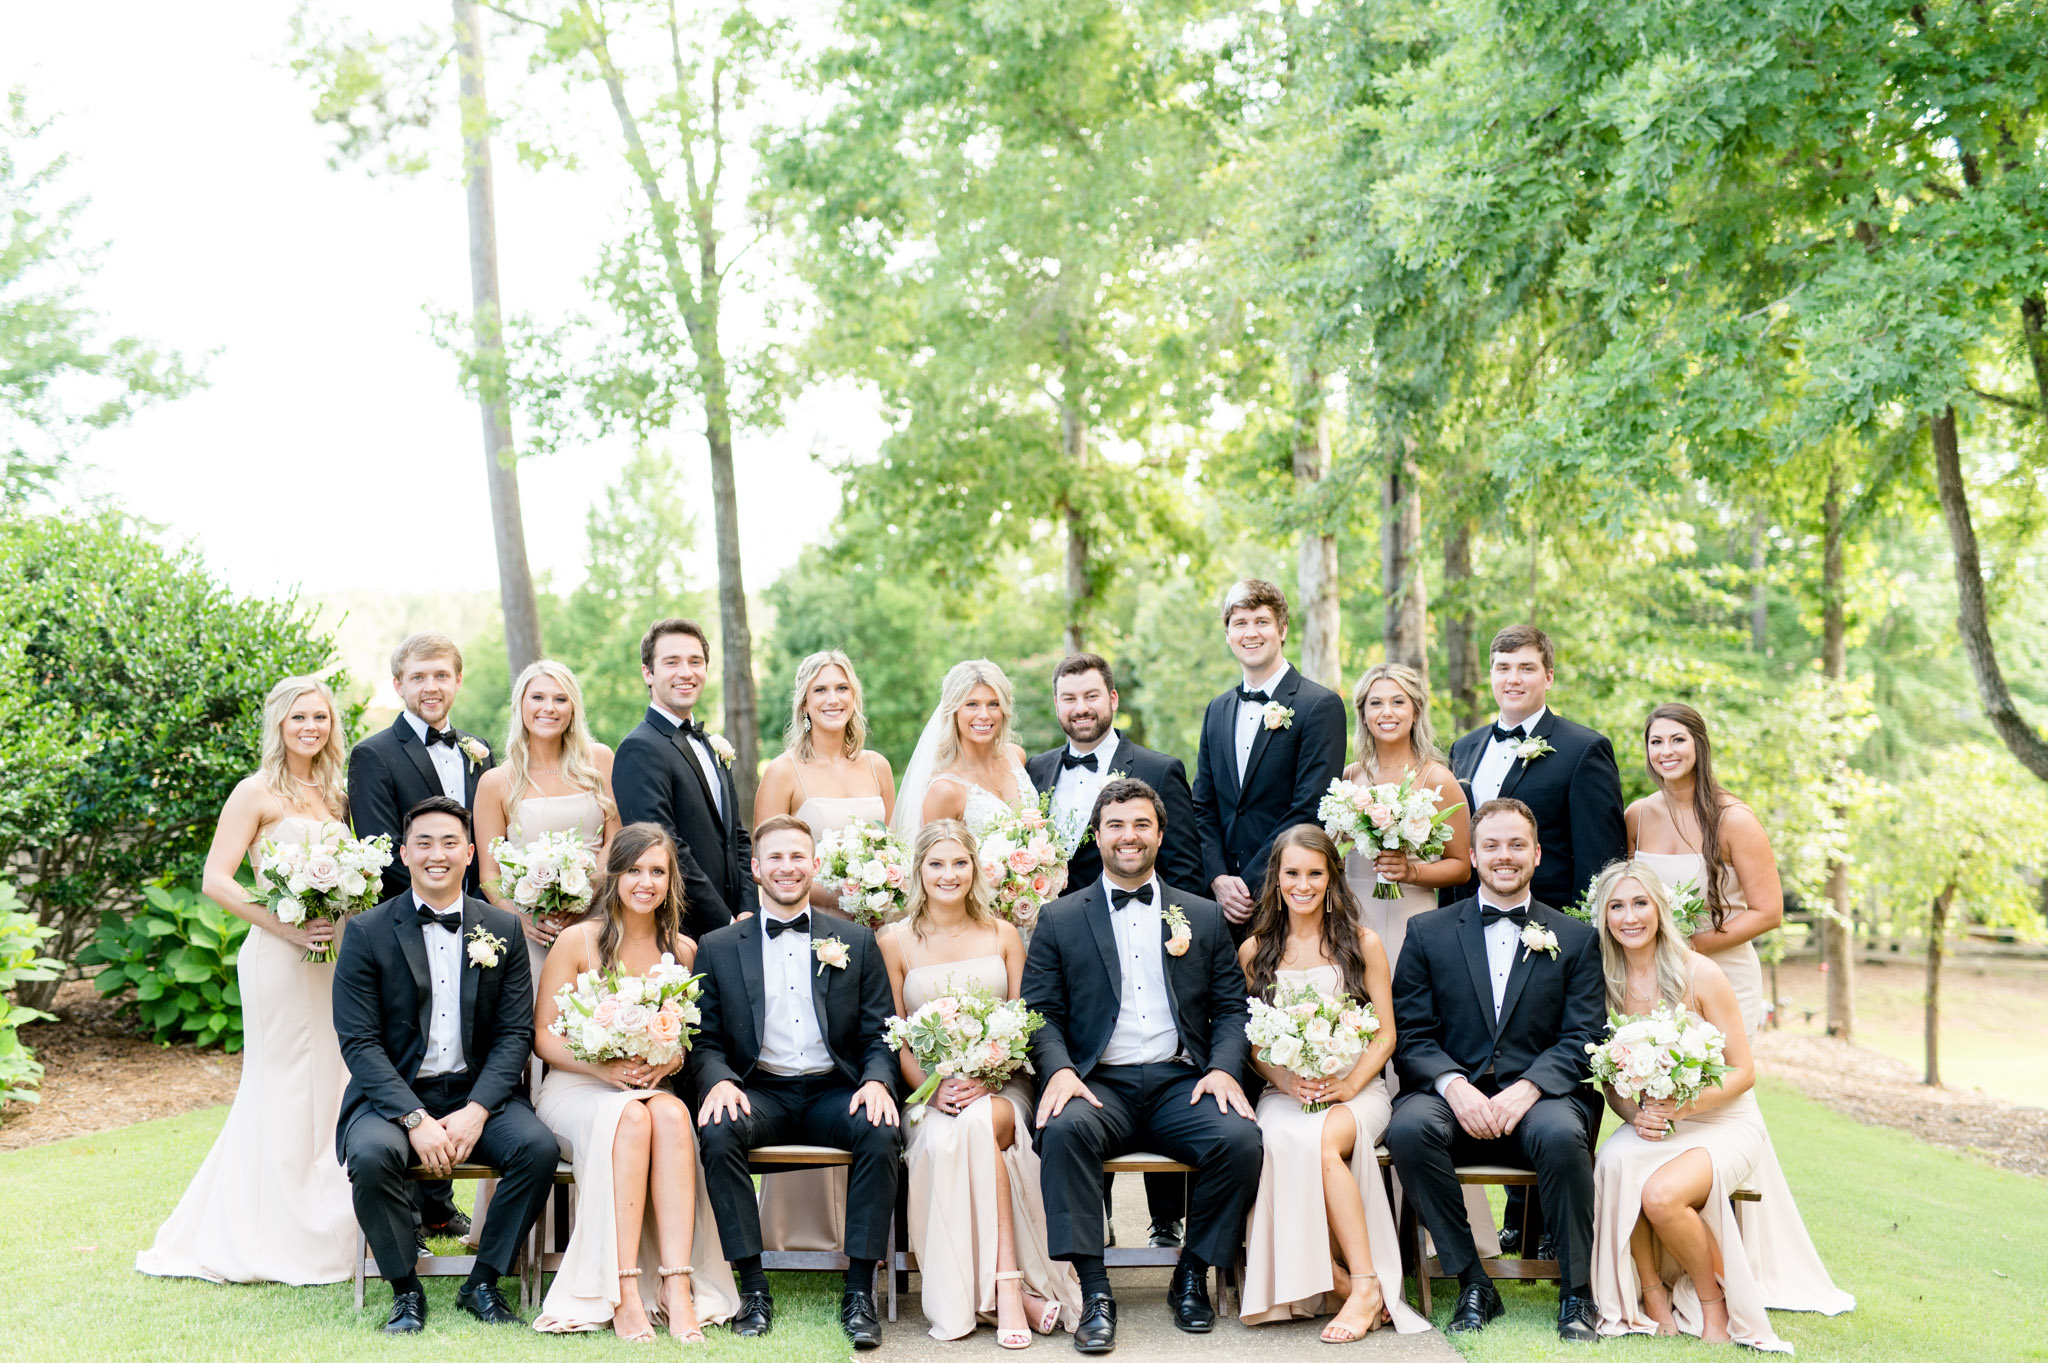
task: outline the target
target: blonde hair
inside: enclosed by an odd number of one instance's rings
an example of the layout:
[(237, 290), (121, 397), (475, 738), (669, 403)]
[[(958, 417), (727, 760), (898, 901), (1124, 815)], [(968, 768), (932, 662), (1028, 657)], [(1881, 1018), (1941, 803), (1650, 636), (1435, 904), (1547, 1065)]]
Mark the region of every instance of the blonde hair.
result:
[(958, 843), (965, 849), (974, 868), (968, 886), (965, 902), (966, 916), (971, 923), (988, 924), (997, 921), (991, 907), (991, 891), (980, 868), (978, 842), (964, 822), (954, 819), (938, 819), (923, 826), (913, 843), (905, 918), (910, 930), (920, 939), (924, 938), (929, 917), (929, 902), (923, 879), (923, 863), (933, 848), (940, 843), (950, 841)]
[(842, 670), (851, 688), (853, 706), (844, 731), (843, 752), (848, 759), (857, 758), (863, 750), (867, 727), (864, 705), (864, 689), (847, 655), (836, 648), (812, 653), (803, 659), (795, 673), (791, 717), (785, 732), (785, 748), (799, 763), (809, 763), (816, 755), (806, 704), (808, 689), (825, 667), (836, 666)]
[(1637, 879), (1658, 911), (1658, 930), (1655, 945), (1655, 972), (1659, 1002), (1667, 1002), (1679, 1008), (1687, 1007), (1691, 994), (1691, 948), (1676, 924), (1672, 893), (1653, 869), (1645, 861), (1630, 859), (1611, 862), (1597, 875), (1590, 892), (1591, 910), (1601, 952), (1607, 1007), (1610, 1014), (1620, 1015), (1626, 1007), (1628, 969), (1625, 949), (1612, 938), (1607, 921), (1607, 905), (1620, 881)]
[(526, 666), (512, 688), (507, 738), (505, 743), (508, 811), (523, 796), (530, 779), (530, 741), (523, 714), (523, 695), (535, 679), (545, 676), (554, 680), (570, 697), (571, 713), (561, 738), (561, 775), (568, 785), (595, 795), (606, 822), (618, 812), (608, 792), (594, 756), (593, 743), (586, 721), (581, 687), (570, 668), (552, 659), (540, 659)]
[(1417, 670), (1405, 664), (1390, 661), (1374, 664), (1360, 679), (1353, 691), (1352, 706), (1359, 719), (1360, 761), (1367, 771), (1376, 777), (1376, 744), (1365, 722), (1365, 706), (1372, 686), (1383, 679), (1393, 681), (1407, 696), (1416, 715), (1409, 740), (1417, 774), (1432, 764), (1443, 761), (1429, 716), (1429, 694), (1426, 681)]
[(945, 675), (938, 712), (941, 724), (933, 759), (933, 772), (945, 772), (961, 754), (956, 715), (976, 685), (988, 685), (996, 694), (1003, 722), (994, 740), (998, 752), (1012, 739), (1013, 709), (1013, 687), (1005, 673), (990, 660), (983, 658), (959, 662)]
[(452, 660), (458, 678), (464, 670), (461, 651), (452, 638), (439, 632), (425, 631), (414, 633), (404, 638), (394, 650), (390, 658), (391, 673), (394, 680), (401, 677), (405, 663), (415, 656), (428, 659), (446, 657)]
[(280, 680), (266, 693), (262, 710), (263, 725), (258, 772), (264, 786), (289, 809), (300, 806), (304, 789), (287, 768), (282, 725), (300, 696), (316, 693), (328, 707), (332, 725), (326, 742), (312, 758), (312, 779), (332, 818), (346, 822), (349, 813), (345, 775), (347, 758), (341, 711), (325, 681), (310, 675), (295, 675)]

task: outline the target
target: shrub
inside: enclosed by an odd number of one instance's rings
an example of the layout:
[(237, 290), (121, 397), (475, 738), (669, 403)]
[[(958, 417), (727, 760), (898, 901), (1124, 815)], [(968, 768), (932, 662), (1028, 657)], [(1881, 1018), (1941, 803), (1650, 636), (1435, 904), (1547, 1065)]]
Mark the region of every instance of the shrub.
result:
[(22, 1024), (52, 1016), (40, 1010), (12, 1003), (6, 996), (19, 984), (55, 980), (61, 972), (61, 963), (42, 954), (42, 942), (55, 933), (22, 911), (14, 886), (0, 881), (0, 1102), (38, 1102), (36, 1088), (44, 1071), (29, 1048), (20, 1042), (17, 1031)]
[(236, 973), (237, 956), (251, 925), (191, 888), (151, 886), (143, 888), (144, 905), (130, 919), (110, 910), (102, 914), (97, 937), (78, 954), (79, 965), (103, 967), (93, 980), (103, 998), (134, 991), (119, 1011), (134, 1014), (159, 1044), (188, 1040), (202, 1047), (220, 1043), (229, 1053), (240, 1050), (243, 1040), (241, 1004)]

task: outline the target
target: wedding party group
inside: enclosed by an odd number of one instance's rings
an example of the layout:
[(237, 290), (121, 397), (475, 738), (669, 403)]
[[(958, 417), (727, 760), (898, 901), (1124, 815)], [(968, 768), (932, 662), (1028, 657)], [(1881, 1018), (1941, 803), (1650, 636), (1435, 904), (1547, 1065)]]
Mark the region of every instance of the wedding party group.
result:
[[(452, 728), (463, 657), (443, 634), (413, 634), (390, 657), (402, 714), (349, 750), (336, 700), (316, 677), (282, 679), (265, 700), (260, 765), (226, 801), (206, 865), (204, 893), (252, 925), (237, 961), (247, 1043), (239, 1091), (216, 1144), (137, 1268), (218, 1282), (335, 1283), (356, 1276), (365, 1244), (393, 1294), (386, 1332), (422, 1331), (428, 1302), (416, 1270), (431, 1235), (466, 1238), (476, 1253), (457, 1306), (486, 1323), (525, 1324), (501, 1290), (569, 1161), (574, 1216), (532, 1329), (702, 1341), (707, 1326), (766, 1337), (777, 1309), (764, 1254), (832, 1250), (846, 1259), (839, 1322), (856, 1349), (883, 1342), (874, 1284), (902, 1225), (932, 1337), (961, 1340), (987, 1324), (1006, 1350), (1064, 1329), (1081, 1353), (1110, 1352), (1118, 1331), (1106, 1162), (1143, 1150), (1192, 1171), (1145, 1176), (1149, 1245), (1174, 1252), (1166, 1309), (1181, 1331), (1213, 1329), (1212, 1268), (1234, 1274), (1245, 1324), (1326, 1317), (1324, 1342), (1432, 1328), (1405, 1300), (1397, 1210), (1409, 1203), (1458, 1291), (1448, 1330), (1480, 1331), (1504, 1312), (1486, 1265), (1506, 1253), (1555, 1262), (1561, 1338), (1681, 1333), (1787, 1352), (1766, 1311), (1848, 1311), (1805, 1231), (1757, 1102), (1751, 1041), (1766, 1015), (1756, 938), (1781, 922), (1783, 898), (1765, 827), (1715, 776), (1708, 722), (1685, 703), (1657, 705), (1641, 731), (1653, 793), (1625, 807), (1612, 743), (1551, 709), (1553, 641), (1533, 626), (1503, 628), (1490, 645), (1495, 719), (1440, 749), (1424, 676), (1398, 663), (1372, 665), (1345, 699), (1288, 663), (1288, 601), (1274, 583), (1244, 580), (1220, 604), (1221, 631), (1242, 679), (1208, 704), (1192, 769), (1120, 731), (1113, 665), (1092, 653), (1064, 657), (1049, 680), (1063, 745), (1031, 756), (1013, 741), (1012, 680), (986, 659), (954, 665), (902, 779), (868, 743), (861, 678), (844, 652), (813, 653), (795, 673), (785, 745), (742, 810), (732, 747), (697, 717), (711, 649), (691, 620), (653, 622), (640, 645), (646, 716), (612, 748), (592, 737), (572, 671), (543, 659), (517, 677), (502, 743)], [(1502, 1225), (1458, 1170), (1474, 1164), (1534, 1171)], [(794, 1143), (845, 1152), (844, 1167), (754, 1175), (751, 1152)], [(449, 1178), (464, 1163), (495, 1172), (465, 1215)]]

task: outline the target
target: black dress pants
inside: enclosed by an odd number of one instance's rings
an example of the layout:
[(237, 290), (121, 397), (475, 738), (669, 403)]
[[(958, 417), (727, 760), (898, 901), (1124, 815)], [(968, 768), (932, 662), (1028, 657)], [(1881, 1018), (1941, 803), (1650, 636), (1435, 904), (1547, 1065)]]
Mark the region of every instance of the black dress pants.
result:
[(851, 1152), (843, 1253), (854, 1259), (879, 1260), (885, 1258), (901, 1168), (903, 1139), (902, 1126), (871, 1124), (864, 1111), (849, 1112), (856, 1089), (837, 1073), (784, 1077), (756, 1069), (742, 1085), (752, 1113), (711, 1122), (696, 1129), (706, 1185), (725, 1253), (733, 1261), (762, 1253), (758, 1200), (746, 1158), (756, 1147), (793, 1143), (837, 1147)]

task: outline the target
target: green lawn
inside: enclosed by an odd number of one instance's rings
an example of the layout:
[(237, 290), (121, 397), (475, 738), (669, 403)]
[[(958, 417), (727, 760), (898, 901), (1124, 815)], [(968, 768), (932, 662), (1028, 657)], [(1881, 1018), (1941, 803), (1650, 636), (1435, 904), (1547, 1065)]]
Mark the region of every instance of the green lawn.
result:
[[(226, 1111), (219, 1108), (0, 1156), (0, 1202), (10, 1212), (0, 1234), (6, 1289), (0, 1298), (0, 1357), (38, 1360), (328, 1359), (382, 1356), (502, 1362), (608, 1356), (628, 1348), (605, 1334), (556, 1339), (516, 1330), (487, 1330), (454, 1310), (454, 1279), (429, 1282), (431, 1342), (384, 1341), (375, 1334), (387, 1292), (373, 1282), (372, 1305), (358, 1316), (347, 1284), (313, 1289), (228, 1287), (138, 1276), (131, 1266), (204, 1154)], [(2048, 1359), (2048, 1267), (2038, 1257), (2039, 1228), (2048, 1225), (2048, 1184), (1987, 1168), (1887, 1129), (1862, 1127), (1767, 1081), (1762, 1092), (1775, 1140), (1812, 1233), (1837, 1282), (1859, 1298), (1856, 1312), (1832, 1319), (1780, 1313), (1773, 1320), (1803, 1358), (1891, 1363)], [(782, 1360), (842, 1360), (849, 1354), (836, 1325), (837, 1280), (820, 1275), (788, 1275), (776, 1281), (779, 1316), (772, 1351), (755, 1350), (713, 1330), (710, 1352)], [(1506, 1287), (1510, 1316), (1462, 1348), (1479, 1361), (1585, 1357), (1552, 1335), (1555, 1295), (1548, 1287)], [(1651, 1358), (1706, 1356), (1696, 1342), (1632, 1339), (1604, 1343), (1598, 1352)], [(1439, 1296), (1439, 1325), (1447, 1315), (1451, 1293)]]

